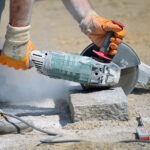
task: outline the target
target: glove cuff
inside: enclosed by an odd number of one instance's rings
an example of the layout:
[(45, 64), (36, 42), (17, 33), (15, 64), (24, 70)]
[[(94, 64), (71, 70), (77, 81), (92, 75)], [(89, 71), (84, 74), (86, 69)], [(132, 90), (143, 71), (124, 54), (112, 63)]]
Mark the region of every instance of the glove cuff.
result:
[(14, 59), (19, 60), (25, 57), (26, 55), (26, 50), (27, 44), (30, 38), (30, 27), (31, 27), (30, 25), (25, 27), (14, 27), (9, 24), (7, 27), (7, 31), (5, 37), (5, 42), (3, 48), (5, 55)]
[(86, 15), (81, 21), (79, 25), (80, 28), (82, 32), (86, 34), (86, 32), (89, 32), (90, 34), (91, 30), (89, 29), (88, 22), (86, 21), (86, 17), (87, 19), (89, 15), (94, 15), (98, 16), (98, 14), (93, 10), (89, 10)]
[(93, 10), (89, 10), (86, 15), (85, 18), (89, 15), (93, 15), (91, 14), (98, 16), (98, 14)]

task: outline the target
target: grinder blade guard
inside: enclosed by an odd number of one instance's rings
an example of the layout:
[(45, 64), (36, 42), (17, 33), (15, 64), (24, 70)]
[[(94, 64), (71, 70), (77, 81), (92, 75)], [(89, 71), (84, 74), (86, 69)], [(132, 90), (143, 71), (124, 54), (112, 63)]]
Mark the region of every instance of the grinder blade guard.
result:
[[(122, 87), (126, 95), (130, 94), (134, 88), (137, 82), (138, 78), (139, 70), (138, 66), (140, 63), (140, 61), (138, 57), (134, 51), (131, 47), (124, 43), (121, 43), (118, 47), (117, 51), (119, 52), (112, 58), (112, 62), (116, 64), (120, 67), (121, 71), (120, 79), (118, 84), (115, 86), (120, 87)], [(93, 50), (99, 51), (99, 49), (96, 45), (92, 43), (84, 49), (80, 55), (82, 56), (86, 56), (91, 57), (101, 62), (108, 63), (108, 61), (106, 60), (100, 60), (98, 56), (94, 52), (93, 54)], [(98, 87), (85, 84), (81, 84), (82, 87), (87, 90), (93, 90), (94, 88), (97, 90), (101, 89), (100, 85), (99, 87)]]

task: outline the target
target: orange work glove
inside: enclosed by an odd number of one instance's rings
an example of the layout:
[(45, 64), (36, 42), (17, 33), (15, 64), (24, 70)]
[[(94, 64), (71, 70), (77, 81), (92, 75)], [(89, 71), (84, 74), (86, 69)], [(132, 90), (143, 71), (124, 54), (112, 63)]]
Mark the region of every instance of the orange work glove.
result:
[(26, 48), (26, 56), (23, 58), (19, 60), (16, 60), (10, 57), (6, 56), (3, 50), (2, 50), (0, 58), (0, 64), (3, 65), (7, 65), (8, 67), (12, 67), (16, 69), (16, 70), (20, 69), (25, 70), (30, 68), (29, 63), (29, 56), (32, 50), (36, 49), (35, 48), (32, 42), (30, 41), (29, 41)]
[(5, 41), (2, 52), (1, 51), (0, 60), (0, 64), (4, 65), (8, 65), (8, 67), (12, 67), (16, 69), (21, 69), (25, 70), (29, 68), (29, 58), (28, 60), (29, 55), (34, 48), (34, 47), (33, 43), (29, 40), (30, 38), (30, 24), (29, 26), (21, 27), (16, 27), (9, 25), (7, 27), (6, 37), (5, 35)]
[(107, 32), (110, 31), (116, 32), (115, 33), (115, 35), (109, 40), (111, 41), (110, 45), (111, 51), (110, 49), (109, 55), (115, 55), (117, 53), (117, 49), (118, 45), (122, 42), (124, 35), (125, 37), (126, 32), (127, 31), (123, 29), (117, 25), (112, 23), (112, 22), (106, 19), (99, 16), (95, 13), (91, 12), (93, 13), (89, 13), (84, 19), (83, 18), (80, 24), (81, 31), (87, 35), (91, 40), (91, 41), (99, 47), (100, 47), (105, 37)]

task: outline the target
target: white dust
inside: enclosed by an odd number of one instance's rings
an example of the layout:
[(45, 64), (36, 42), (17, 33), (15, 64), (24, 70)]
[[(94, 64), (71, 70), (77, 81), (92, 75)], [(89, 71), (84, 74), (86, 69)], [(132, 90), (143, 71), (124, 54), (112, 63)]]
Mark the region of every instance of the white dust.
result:
[(0, 64), (0, 101), (11, 101), (15, 102), (19, 101), (25, 101), (42, 100), (47, 98), (51, 98), (55, 100), (64, 99), (68, 96), (68, 91), (67, 86), (65, 81), (61, 80), (52, 79), (46, 76), (39, 74), (35, 69), (31, 69), (27, 71), (17, 70), (17, 71), (12, 68), (8, 68), (7, 66), (1, 66)]

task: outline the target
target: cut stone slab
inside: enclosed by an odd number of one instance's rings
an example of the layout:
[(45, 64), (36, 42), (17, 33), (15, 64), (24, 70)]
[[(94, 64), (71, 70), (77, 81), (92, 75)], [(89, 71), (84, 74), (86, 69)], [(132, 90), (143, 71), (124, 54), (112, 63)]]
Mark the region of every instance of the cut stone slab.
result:
[(69, 104), (71, 115), (72, 120), (73, 122), (82, 121), (87, 121), (98, 120), (96, 121), (105, 120), (119, 120), (123, 121), (128, 120), (128, 101), (126, 96), (122, 89), (123, 88), (118, 87), (116, 88), (114, 88), (106, 90), (96, 92), (86, 93), (74, 93), (70, 94), (70, 99)]

